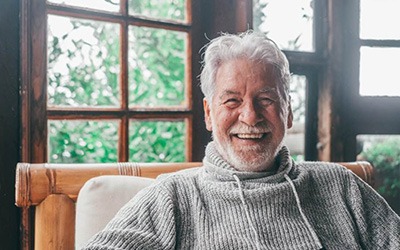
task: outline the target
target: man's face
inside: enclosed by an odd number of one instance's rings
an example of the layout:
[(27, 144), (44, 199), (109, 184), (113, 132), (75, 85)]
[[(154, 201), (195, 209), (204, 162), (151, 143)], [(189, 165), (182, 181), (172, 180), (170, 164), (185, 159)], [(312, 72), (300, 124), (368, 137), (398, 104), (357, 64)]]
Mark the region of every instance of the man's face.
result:
[(212, 133), (218, 151), (227, 162), (240, 171), (262, 171), (273, 168), (275, 158), (281, 147), (283, 139), (288, 128), (292, 127), (292, 114), (290, 105), (285, 103), (278, 86), (278, 81), (274, 75), (272, 66), (253, 62), (246, 59), (236, 59), (222, 64), (217, 71), (214, 94), (210, 104), (204, 98), (204, 106), (206, 126)]

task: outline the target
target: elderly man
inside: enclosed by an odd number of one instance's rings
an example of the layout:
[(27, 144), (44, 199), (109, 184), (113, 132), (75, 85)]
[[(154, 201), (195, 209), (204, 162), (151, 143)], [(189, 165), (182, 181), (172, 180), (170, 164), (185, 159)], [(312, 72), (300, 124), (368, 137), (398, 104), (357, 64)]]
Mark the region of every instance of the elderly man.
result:
[(274, 43), (263, 35), (251, 32), (238, 35), (223, 35), (211, 41), (205, 52), (201, 82), (204, 95), (205, 122), (208, 130), (212, 131), (214, 141), (207, 146), (202, 168), (186, 170), (161, 178), (157, 183), (143, 190), (124, 207), (103, 231), (97, 234), (85, 249), (400, 249), (400, 219), (374, 190), (346, 169), (334, 164), (314, 162), (302, 163), (293, 162), (286, 147), (282, 145), (287, 129), (292, 126), (292, 115), (289, 93), (289, 69), (287, 59)]

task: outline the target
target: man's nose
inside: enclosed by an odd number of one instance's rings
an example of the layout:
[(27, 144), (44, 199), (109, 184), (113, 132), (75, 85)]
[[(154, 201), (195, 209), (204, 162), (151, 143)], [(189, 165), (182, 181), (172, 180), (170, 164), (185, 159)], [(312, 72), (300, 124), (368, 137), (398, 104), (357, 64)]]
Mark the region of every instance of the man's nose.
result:
[(248, 125), (249, 126), (254, 126), (260, 122), (263, 120), (261, 119), (263, 119), (259, 109), (252, 103), (250, 102), (242, 106), (242, 107), (240, 110), (239, 121), (244, 123)]

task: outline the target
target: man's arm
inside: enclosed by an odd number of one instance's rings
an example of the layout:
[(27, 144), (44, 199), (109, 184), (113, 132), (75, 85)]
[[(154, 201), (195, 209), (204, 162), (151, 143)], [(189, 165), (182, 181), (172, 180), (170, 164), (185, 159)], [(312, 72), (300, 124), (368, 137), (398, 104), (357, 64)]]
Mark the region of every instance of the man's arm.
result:
[(365, 249), (400, 249), (400, 217), (392, 210), (384, 199), (374, 190), (368, 185), (355, 176), (350, 180), (349, 202), (359, 233), (360, 238)]
[(175, 245), (175, 221), (174, 208), (171, 199), (161, 187), (157, 186), (144, 189), (140, 192), (128, 203), (122, 208), (106, 227), (106, 228), (94, 236), (83, 249), (170, 249), (174, 249)]

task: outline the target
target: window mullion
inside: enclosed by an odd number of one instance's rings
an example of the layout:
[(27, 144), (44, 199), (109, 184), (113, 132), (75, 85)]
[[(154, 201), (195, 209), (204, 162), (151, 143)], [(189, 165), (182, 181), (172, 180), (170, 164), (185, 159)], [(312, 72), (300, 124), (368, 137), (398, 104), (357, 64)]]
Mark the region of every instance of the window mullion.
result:
[(47, 162), (47, 115), (46, 111), (47, 107), (47, 38), (47, 30), (46, 1), (42, 0), (32, 0), (30, 4), (32, 9), (32, 16), (30, 24), (32, 28), (31, 39), (31, 52), (32, 58), (30, 66), (31, 70), (31, 77), (28, 84), (31, 84), (30, 105), (30, 122), (31, 144), (29, 145), (31, 153), (31, 162)]
[(125, 115), (126, 116), (123, 116), (120, 123), (118, 152), (118, 161), (121, 162), (127, 162), (129, 158), (129, 117)]
[[(120, 76), (121, 100), (121, 109), (126, 112), (124, 116), (123, 116), (120, 124), (119, 143), (118, 151), (120, 156), (118, 158), (120, 162), (128, 161), (129, 155), (129, 107), (129, 94), (128, 61), (128, 23), (125, 18), (125, 20), (121, 25), (121, 45), (120, 52), (121, 72)], [(121, 13), (125, 16), (127, 16), (127, 5), (126, 0), (121, 0)]]

